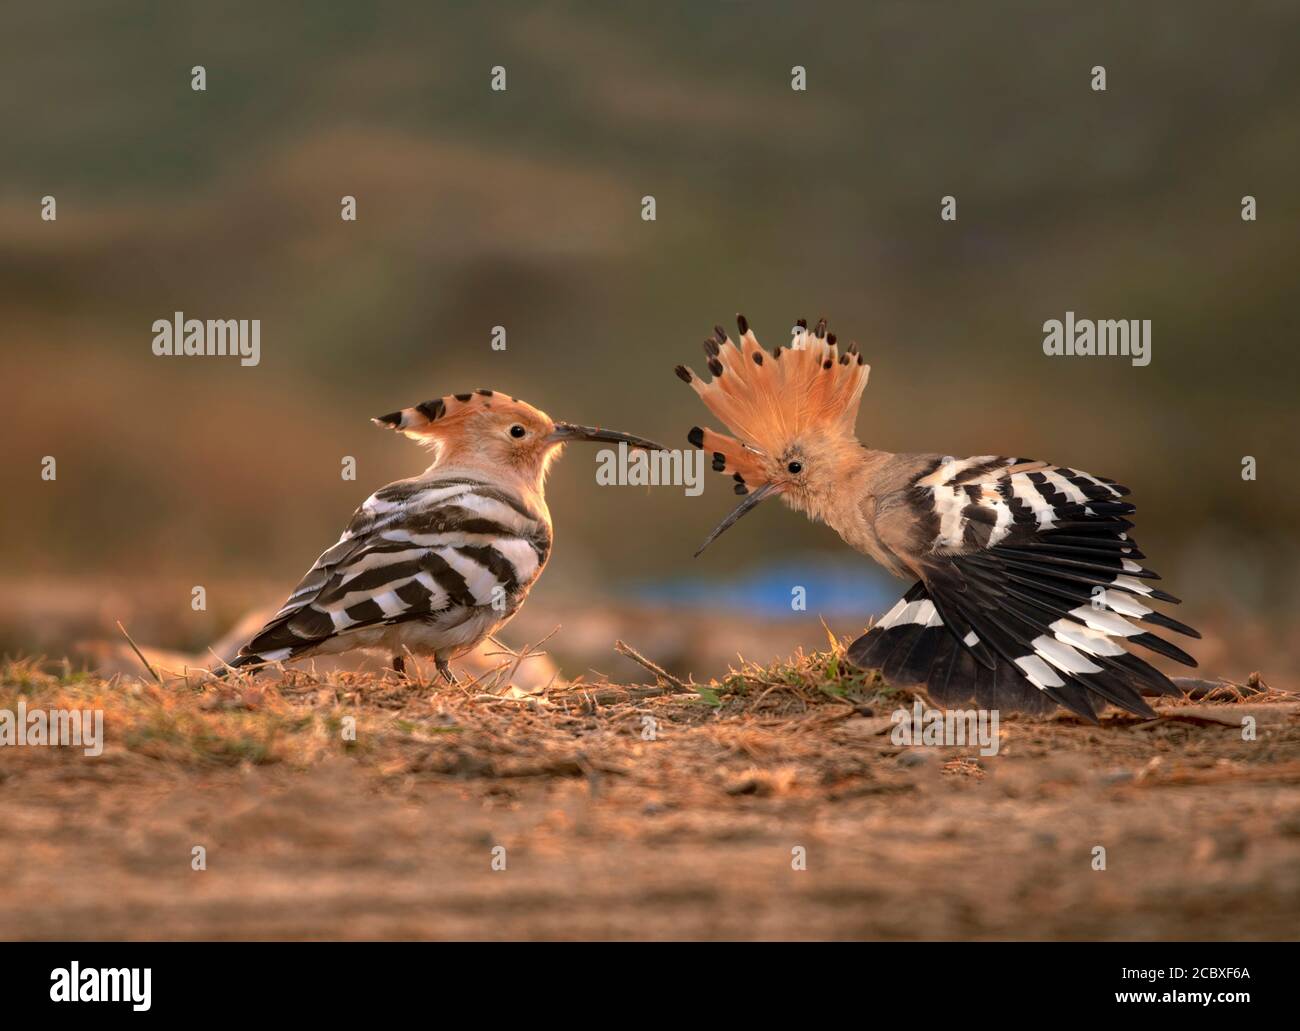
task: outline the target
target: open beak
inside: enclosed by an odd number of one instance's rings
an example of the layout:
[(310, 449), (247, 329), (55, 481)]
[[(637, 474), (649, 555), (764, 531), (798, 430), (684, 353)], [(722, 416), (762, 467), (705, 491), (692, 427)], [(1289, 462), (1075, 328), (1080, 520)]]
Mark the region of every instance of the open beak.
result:
[(548, 443), (566, 443), (572, 441), (584, 441), (618, 443), (625, 443), (631, 446), (653, 451), (665, 450), (664, 446), (641, 437), (616, 431), (556, 421), (552, 432), (545, 438)]
[(692, 557), (698, 557), (712, 542), (733, 525), (742, 517), (755, 508), (764, 500), (779, 493), (782, 485), (775, 483), (767, 483), (747, 495), (736, 508), (732, 510), (710, 534)]

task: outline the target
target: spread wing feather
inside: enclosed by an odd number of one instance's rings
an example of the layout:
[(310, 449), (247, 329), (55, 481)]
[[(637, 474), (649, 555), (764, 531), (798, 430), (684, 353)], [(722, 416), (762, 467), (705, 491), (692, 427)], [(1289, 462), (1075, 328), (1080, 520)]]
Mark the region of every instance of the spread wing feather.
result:
[(973, 698), (983, 707), (1045, 712), (1058, 704), (1094, 721), (1099, 703), (1109, 702), (1134, 713), (1152, 713), (1141, 694), (1178, 693), (1167, 677), (1125, 647), (1132, 644), (1193, 667), (1196, 663), (1186, 651), (1138, 624), (1199, 638), (1196, 630), (1148, 607), (1149, 600), (1177, 603), (1178, 599), (1146, 582), (1160, 578), (1138, 562), (1144, 557), (1128, 534), (1133, 505), (1123, 500), (1129, 489), (1077, 470), (1024, 459), (983, 456), (963, 460), (937, 459), (923, 463), (905, 493), (919, 524), (934, 531), (916, 552), (901, 557), (921, 578), (892, 610), (850, 647), (849, 658), (861, 667), (880, 668), (886, 679), (926, 686), (935, 702), (958, 705)]

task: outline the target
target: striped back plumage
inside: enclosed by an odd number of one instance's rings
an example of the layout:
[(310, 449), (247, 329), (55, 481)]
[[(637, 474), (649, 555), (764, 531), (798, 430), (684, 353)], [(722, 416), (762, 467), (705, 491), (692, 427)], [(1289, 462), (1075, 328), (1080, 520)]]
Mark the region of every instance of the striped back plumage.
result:
[(241, 651), (233, 665), (290, 659), (313, 650), (330, 639), (366, 635), (381, 639), (385, 629), (416, 620), (431, 640), (445, 634), (448, 652), (465, 622), (477, 618), (484, 626), (501, 624), (517, 610), (546, 563), (552, 539), (548, 513), (534, 511), (527, 500), (510, 490), (471, 475), (447, 475), (396, 482), (377, 491), (360, 506), (340, 540), (320, 556), (278, 613)]

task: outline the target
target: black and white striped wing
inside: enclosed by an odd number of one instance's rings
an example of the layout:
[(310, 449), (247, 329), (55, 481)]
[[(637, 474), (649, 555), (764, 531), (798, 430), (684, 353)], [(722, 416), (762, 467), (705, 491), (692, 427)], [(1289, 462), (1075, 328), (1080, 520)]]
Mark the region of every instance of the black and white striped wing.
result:
[(240, 652), (233, 665), (289, 659), (310, 651), (329, 639), (411, 620), (422, 620), (431, 631), (451, 630), (477, 615), (500, 622), (511, 616), (544, 565), (550, 548), (550, 527), (513, 494), (477, 480), (462, 478), (431, 481), (403, 480), (380, 489), (362, 504), (339, 541), (319, 557), (278, 613)]
[(929, 463), (912, 483), (906, 499), (930, 543), (909, 559), (921, 578), (892, 610), (850, 647), (849, 658), (862, 668), (880, 668), (887, 681), (924, 685), (935, 702), (959, 706), (973, 698), (979, 706), (1045, 713), (1059, 704), (1095, 721), (1097, 700), (1106, 700), (1132, 712), (1152, 713), (1140, 693), (1178, 693), (1167, 677), (1125, 647), (1137, 645), (1195, 667), (1189, 654), (1145, 628), (1157, 627), (1198, 638), (1197, 631), (1150, 608), (1148, 601), (1178, 603), (1178, 599), (1149, 585), (1158, 576), (1138, 563), (1144, 557), (1128, 533), (1134, 505), (1122, 500), (1129, 489), (1072, 469), (1029, 460), (986, 456)]

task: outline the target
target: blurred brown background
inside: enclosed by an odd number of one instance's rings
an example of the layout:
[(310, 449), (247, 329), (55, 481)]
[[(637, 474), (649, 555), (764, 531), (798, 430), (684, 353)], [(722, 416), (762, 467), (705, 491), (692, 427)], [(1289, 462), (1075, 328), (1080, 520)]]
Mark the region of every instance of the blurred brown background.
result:
[[(1135, 488), (1141, 545), (1210, 638), (1198, 652), (1211, 672), (1293, 680), (1297, 602), (1296, 377), (1300, 8), (1286, 3), (875, 5), (723, 2), (616, 5), (187, 3), (10, 4), (0, 19), (0, 312), (5, 366), (0, 647), (55, 656), (123, 620), (150, 644), (199, 652), (253, 606), (276, 605), (371, 489), (421, 469), (421, 450), (370, 425), (368, 417), (439, 395), (487, 385), (527, 399), (560, 418), (619, 426), (679, 446), (704, 412), (670, 370), (698, 357), (702, 336), (741, 309), (770, 347), (797, 317), (826, 315), (841, 338), (858, 340), (874, 368), (858, 432), (884, 449), (1040, 456), (1113, 477)], [(825, 640), (818, 618), (849, 634), (902, 593), (827, 531), (777, 507), (757, 513), (697, 562), (689, 555), (734, 499), (716, 476), (697, 499), (678, 489), (595, 488), (593, 452), (573, 448), (550, 482), (558, 546), (512, 643), (566, 623), (554, 646), (568, 673), (619, 668), (607, 640), (628, 633), (663, 660), (708, 674), (738, 649), (754, 659)], [(262, 363), (153, 357), (151, 323), (178, 310), (191, 317), (261, 319)], [(1044, 358), (1041, 324), (1069, 309), (1083, 317), (1152, 319), (1154, 360)], [(809, 587), (808, 612), (780, 617), (793, 582)], [(939, 221), (942, 195), (957, 196), (959, 221)], [(1242, 195), (1258, 197), (1258, 222), (1240, 220)], [(507, 67), (508, 91), (489, 90), (491, 66)], [(357, 197), (358, 221), (339, 220), (341, 196)], [(190, 610), (192, 585), (208, 588), (208, 611)], [(58, 458), (57, 482), (40, 480), (42, 456)], [(794, 64), (807, 66), (808, 91), (790, 90)], [(42, 196), (57, 197), (58, 221), (40, 220)], [(339, 478), (341, 456), (357, 457), (357, 481)], [(1108, 91), (1089, 89), (1095, 64), (1107, 67)], [(190, 90), (193, 65), (206, 66), (207, 92)], [(1242, 482), (1242, 456), (1258, 459), (1258, 481)], [(657, 198), (657, 222), (640, 220), (644, 194)], [(505, 353), (488, 345), (496, 324), (509, 331)]]

